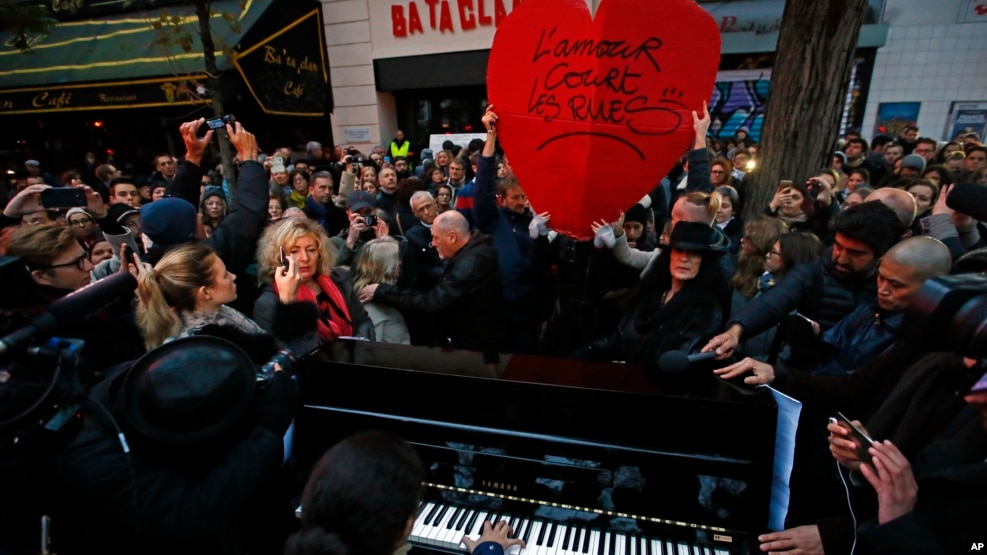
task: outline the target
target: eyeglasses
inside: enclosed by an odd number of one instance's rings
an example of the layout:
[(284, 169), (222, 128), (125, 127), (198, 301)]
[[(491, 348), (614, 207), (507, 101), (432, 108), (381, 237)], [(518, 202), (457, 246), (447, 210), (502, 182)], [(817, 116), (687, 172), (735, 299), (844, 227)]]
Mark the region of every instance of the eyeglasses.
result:
[(725, 173), (725, 171), (719, 170), (713, 170), (709, 173), (714, 174), (721, 174)]
[(48, 270), (75, 265), (80, 271), (86, 271), (89, 263), (87, 252), (82, 254), (82, 255), (66, 263), (35, 267), (36, 270)]
[(85, 217), (83, 218), (75, 219), (69, 221), (69, 224), (74, 226), (83, 227), (93, 222), (92, 218)]
[(772, 256), (776, 256), (780, 257), (781, 255), (782, 254), (778, 251), (774, 250), (770, 250), (766, 255), (768, 257)]

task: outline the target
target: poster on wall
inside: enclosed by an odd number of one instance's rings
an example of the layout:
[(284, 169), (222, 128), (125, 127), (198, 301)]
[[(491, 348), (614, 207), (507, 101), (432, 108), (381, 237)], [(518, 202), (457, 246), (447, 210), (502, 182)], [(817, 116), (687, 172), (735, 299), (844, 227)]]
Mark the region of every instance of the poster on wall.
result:
[(951, 140), (961, 135), (972, 132), (977, 133), (982, 141), (987, 131), (987, 102), (953, 102), (950, 111), (950, 116), (945, 134), (944, 139)]
[(891, 103), (880, 103), (878, 110), (877, 120), (875, 124), (874, 134), (881, 134), (896, 135), (905, 127), (911, 125), (916, 125), (921, 104), (920, 102), (893, 102)]

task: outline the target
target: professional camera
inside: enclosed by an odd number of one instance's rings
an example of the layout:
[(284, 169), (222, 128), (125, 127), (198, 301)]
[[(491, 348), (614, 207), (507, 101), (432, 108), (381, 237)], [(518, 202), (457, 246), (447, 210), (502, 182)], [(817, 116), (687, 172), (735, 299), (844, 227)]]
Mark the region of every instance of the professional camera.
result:
[(927, 280), (915, 297), (902, 325), (902, 338), (922, 347), (942, 351), (952, 351), (969, 358), (987, 360), (987, 275), (977, 274), (960, 274)]

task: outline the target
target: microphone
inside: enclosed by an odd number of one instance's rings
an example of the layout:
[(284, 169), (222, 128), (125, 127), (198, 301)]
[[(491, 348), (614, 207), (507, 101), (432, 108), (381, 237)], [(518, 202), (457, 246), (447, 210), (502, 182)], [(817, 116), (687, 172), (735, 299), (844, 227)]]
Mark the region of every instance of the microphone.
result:
[(702, 353), (688, 354), (684, 351), (673, 350), (663, 353), (658, 360), (658, 366), (661, 372), (667, 374), (681, 374), (686, 372), (690, 364), (715, 358), (717, 355), (715, 351), (704, 352)]
[(987, 221), (987, 188), (982, 185), (973, 183), (958, 183), (949, 192), (946, 202), (947, 206), (956, 211), (970, 216), (977, 220), (983, 221)]
[(49, 305), (45, 312), (23, 327), (0, 339), (0, 357), (24, 346), (37, 335), (52, 332), (62, 323), (81, 320), (128, 295), (132, 295), (137, 285), (136, 278), (129, 273), (117, 273), (73, 292)]

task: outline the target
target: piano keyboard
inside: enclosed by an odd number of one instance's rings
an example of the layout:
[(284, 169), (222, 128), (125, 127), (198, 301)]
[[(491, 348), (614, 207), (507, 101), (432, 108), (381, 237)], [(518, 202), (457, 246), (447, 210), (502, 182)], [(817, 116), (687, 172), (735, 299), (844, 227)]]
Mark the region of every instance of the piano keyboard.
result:
[(507, 521), (513, 531), (513, 537), (524, 539), (526, 547), (522, 549), (515, 547), (508, 550), (507, 555), (729, 555), (727, 550), (624, 533), (600, 530), (587, 526), (558, 523), (541, 519), (431, 502), (426, 502), (419, 509), (410, 537), (410, 542), (426, 547), (434, 547), (446, 550), (461, 551), (467, 549), (460, 541), (464, 534), (476, 540), (480, 535), (484, 521), (498, 522)]

